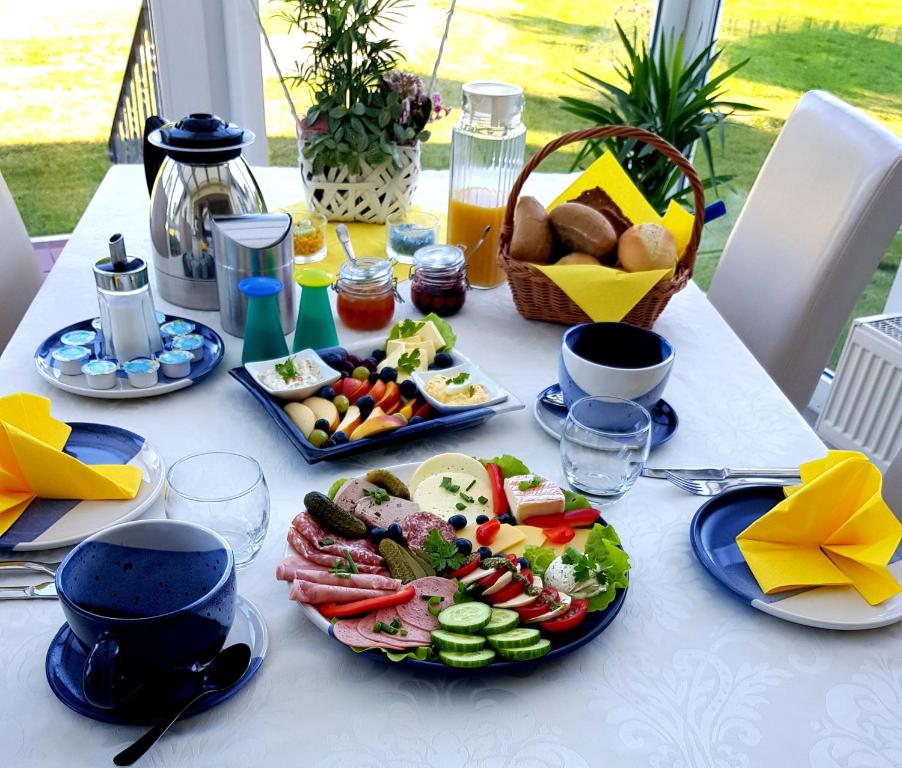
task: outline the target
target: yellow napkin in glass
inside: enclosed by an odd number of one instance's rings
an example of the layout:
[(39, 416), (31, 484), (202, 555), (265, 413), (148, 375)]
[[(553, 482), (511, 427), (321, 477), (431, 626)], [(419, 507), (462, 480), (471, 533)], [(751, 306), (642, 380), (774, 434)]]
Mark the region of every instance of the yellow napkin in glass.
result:
[(87, 465), (62, 452), (72, 428), (50, 415), (50, 401), (46, 398), (26, 393), (19, 393), (0, 398), (0, 535), (6, 532), (35, 498), (100, 500), (134, 498), (140, 488), (142, 473), (138, 467), (126, 465)]
[[(387, 229), (385, 224), (370, 224), (358, 222), (345, 222), (355, 253), (359, 258), (368, 257), (377, 257), (386, 258)], [(336, 232), (336, 222), (327, 222), (326, 235), (327, 254), (324, 260), (308, 265), (301, 264), (297, 266), (296, 271), (308, 266), (324, 270), (333, 274), (337, 277), (339, 268), (347, 258)], [(394, 276), (400, 283), (409, 278), (410, 264), (399, 263), (394, 266)], [(302, 202), (281, 208), (294, 217), (308, 212), (307, 208)], [(435, 212), (430, 212), (437, 216), (440, 222), (439, 234), (437, 242), (444, 242), (446, 223), (445, 215)], [(422, 210), (415, 207), (410, 210)]]
[[(666, 269), (629, 273), (617, 269), (592, 265), (553, 265), (535, 265), (557, 285), (594, 321), (619, 321), (660, 281), (672, 277), (674, 269)], [(605, 152), (553, 201), (548, 210), (575, 198), (584, 191), (598, 187), (605, 191), (632, 223), (656, 223), (665, 227), (673, 234), (677, 244), (677, 253), (681, 259), (691, 236), (694, 216), (672, 200), (663, 218), (659, 216), (610, 152)]]
[(737, 536), (736, 542), (760, 587), (767, 594), (805, 587), (837, 585), (851, 585), (873, 606), (901, 592), (902, 588), (886, 567), (902, 539), (902, 526), (881, 497), (882, 476), (879, 470), (862, 453), (851, 451), (830, 451), (827, 457), (800, 466), (802, 485), (785, 489), (786, 498)]

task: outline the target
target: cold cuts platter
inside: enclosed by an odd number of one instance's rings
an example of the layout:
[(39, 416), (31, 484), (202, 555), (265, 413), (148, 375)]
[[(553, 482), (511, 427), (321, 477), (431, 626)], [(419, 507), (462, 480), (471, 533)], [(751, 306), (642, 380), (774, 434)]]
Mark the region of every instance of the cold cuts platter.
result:
[(419, 463), (372, 469), (363, 476), (337, 479), (330, 488), (308, 493), (289, 530), (286, 554), (277, 567), (277, 578), (290, 583), (290, 598), (300, 604), (308, 618), (331, 638), (369, 656), (433, 670), (515, 671), (571, 652), (598, 636), (615, 618), (627, 596), (629, 560), (616, 533), (580, 495), (561, 488), (508, 454), (487, 460), (449, 452)]

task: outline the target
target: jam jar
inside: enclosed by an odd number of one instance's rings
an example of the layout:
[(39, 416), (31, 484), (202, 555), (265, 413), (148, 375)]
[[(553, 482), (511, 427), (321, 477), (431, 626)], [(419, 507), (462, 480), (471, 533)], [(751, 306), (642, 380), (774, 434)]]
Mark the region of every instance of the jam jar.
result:
[(376, 258), (360, 258), (353, 262), (347, 261), (340, 266), (338, 280), (334, 287), (338, 294), (337, 305), (339, 317), (348, 328), (365, 331), (381, 329), (389, 324), (393, 316), (396, 301), (402, 301), (396, 290), (396, 281), (393, 275), (392, 264), (388, 259)]
[(463, 249), (455, 245), (434, 245), (421, 248), (415, 253), (413, 266), (411, 272), (411, 298), (414, 305), (425, 314), (432, 312), (444, 317), (453, 315), (459, 311), (464, 304), (468, 287), (466, 260)]

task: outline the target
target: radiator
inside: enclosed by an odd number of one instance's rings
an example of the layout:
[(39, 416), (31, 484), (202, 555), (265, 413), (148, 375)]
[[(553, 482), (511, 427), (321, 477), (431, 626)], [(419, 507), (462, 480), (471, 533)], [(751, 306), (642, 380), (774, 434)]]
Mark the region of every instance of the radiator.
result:
[(816, 428), (819, 435), (836, 448), (859, 450), (865, 453), (884, 471), (902, 447), (902, 314), (889, 314), (855, 319), (841, 356), (829, 394), (818, 419)]

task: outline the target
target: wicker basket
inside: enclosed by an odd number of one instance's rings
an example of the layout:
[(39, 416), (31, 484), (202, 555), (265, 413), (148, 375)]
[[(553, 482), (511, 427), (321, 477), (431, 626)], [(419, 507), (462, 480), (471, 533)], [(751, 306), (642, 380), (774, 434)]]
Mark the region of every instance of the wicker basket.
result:
[[(547, 144), (529, 160), (513, 185), (507, 204), (499, 241), (499, 263), (507, 274), (515, 305), (520, 314), (527, 319), (569, 324), (587, 322), (591, 320), (553, 281), (531, 263), (518, 261), (509, 256), (515, 207), (524, 183), (532, 171), (551, 153), (566, 145), (591, 139), (632, 138), (649, 145), (668, 157), (687, 179), (693, 192), (695, 217), (690, 240), (672, 278), (654, 286), (622, 320), (628, 323), (650, 329), (673, 295), (685, 287), (691, 277), (704, 221), (704, 193), (702, 183), (688, 160), (673, 146), (655, 134), (640, 128), (613, 125), (586, 129), (566, 134)], [(608, 215), (614, 222), (618, 235), (631, 224), (603, 192), (584, 198), (583, 194), (578, 199)]]

